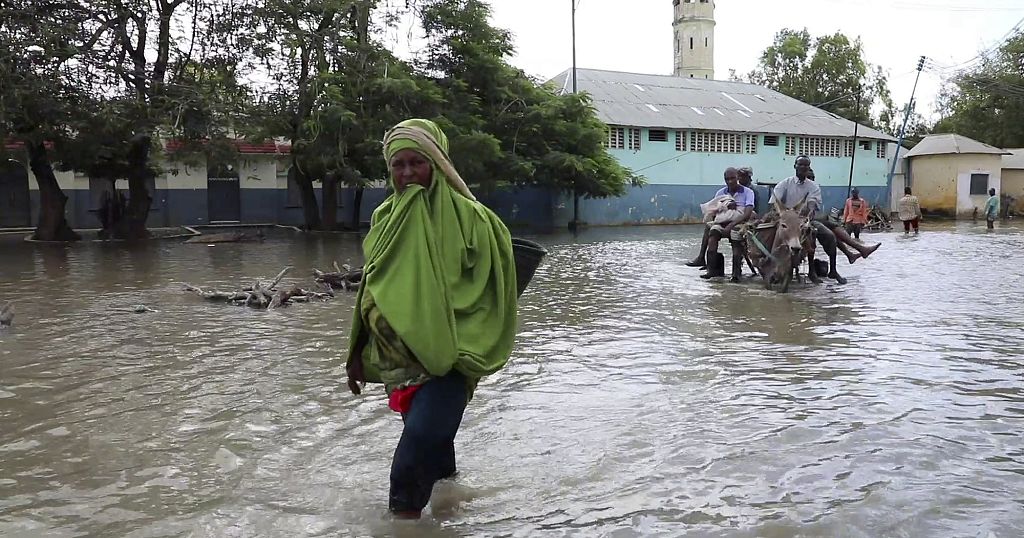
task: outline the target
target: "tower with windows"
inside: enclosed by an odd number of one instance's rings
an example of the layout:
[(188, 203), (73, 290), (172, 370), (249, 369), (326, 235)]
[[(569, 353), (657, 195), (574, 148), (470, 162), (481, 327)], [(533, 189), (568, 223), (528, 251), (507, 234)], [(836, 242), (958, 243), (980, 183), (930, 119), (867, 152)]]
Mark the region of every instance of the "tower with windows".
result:
[(714, 0), (672, 0), (674, 8), (674, 19), (673, 23), (675, 47), (674, 75), (683, 77), (707, 79), (714, 79)]

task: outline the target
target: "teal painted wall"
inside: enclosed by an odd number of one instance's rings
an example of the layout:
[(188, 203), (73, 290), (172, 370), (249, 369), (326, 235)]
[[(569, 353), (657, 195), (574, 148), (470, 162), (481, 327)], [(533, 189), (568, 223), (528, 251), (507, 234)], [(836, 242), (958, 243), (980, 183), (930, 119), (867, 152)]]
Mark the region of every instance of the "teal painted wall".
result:
[[(624, 149), (609, 149), (609, 153), (625, 166), (647, 178), (650, 185), (720, 185), (723, 181), (723, 172), (728, 167), (752, 166), (755, 182), (776, 183), (792, 175), (795, 156), (785, 154), (785, 135), (773, 135), (779, 137), (779, 146), (764, 146), (764, 134), (757, 135), (757, 153), (714, 153), (683, 151), (676, 151), (675, 131), (670, 129), (667, 142), (653, 142), (649, 140), (649, 129), (641, 129), (641, 143), (639, 151)], [(885, 186), (888, 170), (886, 158), (877, 158), (876, 151), (877, 141), (872, 141), (872, 149), (866, 150), (857, 145), (853, 185), (862, 187)], [(849, 180), (850, 158), (812, 156), (812, 167), (815, 172), (817, 182), (824, 186), (846, 186)], [(628, 148), (628, 126), (625, 137)]]

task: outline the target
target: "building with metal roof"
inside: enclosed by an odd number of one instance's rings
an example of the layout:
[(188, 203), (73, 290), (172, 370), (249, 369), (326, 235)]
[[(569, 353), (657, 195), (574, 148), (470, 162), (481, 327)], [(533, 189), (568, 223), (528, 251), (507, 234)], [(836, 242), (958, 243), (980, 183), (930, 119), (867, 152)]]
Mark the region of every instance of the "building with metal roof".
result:
[[(682, 222), (699, 218), (699, 204), (709, 199), (722, 184), (723, 171), (728, 167), (753, 167), (755, 181), (772, 185), (793, 174), (793, 163), (798, 155), (809, 155), (827, 207), (843, 207), (851, 181), (870, 202), (887, 207), (891, 196), (886, 182), (891, 162), (890, 147), (895, 138), (865, 125), (858, 125), (832, 113), (755, 84), (697, 78), (584, 69), (576, 69), (577, 89), (589, 95), (600, 119), (609, 126), (606, 147), (623, 165), (648, 179), (648, 186), (632, 190), (624, 199), (588, 200), (582, 210), (583, 220), (598, 224)], [(569, 92), (572, 85), (572, 70), (567, 70), (549, 81), (556, 91)], [(763, 197), (767, 198), (767, 189), (760, 189)]]
[(926, 137), (907, 153), (907, 158), (928, 155), (972, 154), (985, 155), (1010, 155), (1006, 150), (994, 147), (958, 134), (934, 134)]
[(997, 193), (1003, 193), (1004, 157), (1014, 157), (1012, 153), (957, 134), (934, 134), (926, 137), (906, 154), (909, 184), (920, 201), (923, 212), (936, 215), (969, 218), (977, 211), (981, 212), (989, 196), (989, 189), (995, 189)]
[[(204, 157), (195, 157), (187, 162), (179, 160), (173, 155), (182, 145), (173, 141), (165, 144), (166, 153), (158, 159), (159, 173), (147, 183), (152, 204), (146, 224), (151, 227), (201, 225), (220, 222), (301, 224), (303, 220), (299, 190), (288, 174), (290, 145), (272, 140), (262, 143), (251, 143), (241, 140), (235, 142), (238, 153), (236, 160), (227, 166), (209, 166)], [(0, 228), (20, 228), (34, 226), (39, 216), (39, 193), (37, 179), (27, 165), (27, 157), (22, 144), (10, 141), (4, 144), (6, 153), (0, 160)], [(96, 216), (105, 194), (115, 188), (127, 194), (127, 181), (122, 179), (112, 184), (109, 180), (90, 177), (84, 173), (58, 170), (54, 172), (58, 183), (67, 198), (66, 217), (72, 227), (80, 229), (94, 228), (100, 224)]]
[[(749, 83), (586, 69), (577, 69), (577, 84), (580, 92), (586, 92), (593, 99), (599, 118), (609, 125), (625, 125), (648, 128), (696, 129), (728, 132), (853, 138), (854, 122), (765, 87)], [(896, 139), (862, 124), (858, 129), (858, 138), (891, 141)], [(570, 69), (554, 78), (563, 93), (570, 91), (572, 74)]]

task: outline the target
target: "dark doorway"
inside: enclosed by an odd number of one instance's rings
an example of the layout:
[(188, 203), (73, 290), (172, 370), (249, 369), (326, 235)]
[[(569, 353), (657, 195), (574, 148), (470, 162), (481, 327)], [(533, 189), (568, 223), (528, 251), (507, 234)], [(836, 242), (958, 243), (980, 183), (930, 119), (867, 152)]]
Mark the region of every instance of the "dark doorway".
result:
[(24, 165), (18, 161), (10, 160), (0, 161), (0, 227), (31, 227), (31, 201), (29, 193), (28, 173)]
[(208, 168), (208, 187), (207, 185), (209, 219), (211, 223), (218, 222), (240, 222), (240, 183), (237, 169), (230, 165)]

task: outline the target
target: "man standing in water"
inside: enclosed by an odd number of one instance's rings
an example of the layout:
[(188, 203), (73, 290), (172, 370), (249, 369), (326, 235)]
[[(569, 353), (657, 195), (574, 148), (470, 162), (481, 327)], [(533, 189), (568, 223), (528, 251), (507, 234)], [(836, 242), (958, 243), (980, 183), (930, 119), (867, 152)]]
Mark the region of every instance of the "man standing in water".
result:
[(905, 196), (901, 198), (898, 204), (898, 215), (904, 226), (905, 234), (909, 233), (912, 226), (916, 236), (919, 232), (919, 223), (922, 216), (919, 199), (913, 195), (911, 187), (905, 187)]
[(860, 238), (860, 233), (868, 221), (869, 208), (867, 202), (859, 197), (859, 189), (853, 188), (851, 192), (851, 196), (847, 200), (844, 208), (843, 219), (847, 232), (851, 233), (858, 241)]
[(1000, 202), (998, 197), (994, 188), (990, 188), (989, 193), (990, 197), (986, 203), (985, 210), (988, 230), (994, 229), (994, 221), (998, 218)]

